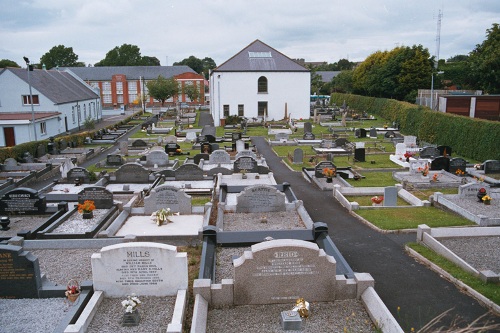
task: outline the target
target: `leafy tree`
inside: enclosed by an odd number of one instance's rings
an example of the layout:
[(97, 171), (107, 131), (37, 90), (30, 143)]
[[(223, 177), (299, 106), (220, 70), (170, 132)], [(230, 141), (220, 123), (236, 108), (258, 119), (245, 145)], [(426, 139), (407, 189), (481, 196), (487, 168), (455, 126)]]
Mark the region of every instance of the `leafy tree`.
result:
[(163, 106), (165, 101), (173, 96), (178, 95), (179, 89), (177, 81), (173, 78), (167, 79), (160, 75), (156, 80), (150, 81), (146, 83), (150, 96), (157, 100), (161, 101), (161, 105)]
[(209, 80), (209, 71), (217, 67), (216, 63), (215, 62), (212, 58), (206, 57), (202, 60), (203, 64), (203, 72), (205, 79)]
[(190, 85), (185, 85), (184, 88), (184, 92), (191, 101), (195, 101), (200, 99), (201, 95), (200, 91), (200, 87), (196, 85), (192, 84)]
[(203, 71), (203, 61), (200, 59), (194, 56), (190, 56), (189, 58), (184, 59), (180, 62), (176, 62), (172, 65), (183, 65), (188, 66), (200, 75)]
[(310, 93), (311, 95), (316, 94), (321, 94), (321, 89), (324, 83), (322, 82), (322, 78), (318, 73), (317, 75), (314, 71), (312, 72), (311, 73), (311, 86), (310, 84), (311, 89)]
[(82, 62), (78, 62), (78, 55), (75, 54), (72, 47), (66, 47), (63, 45), (59, 45), (53, 47), (46, 53), (40, 58), (40, 63), (46, 66), (47, 70), (58, 66), (63, 67), (83, 67), (86, 65)]
[(6, 59), (2, 59), (1, 61), (0, 59), (0, 68), (13, 67), (21, 68), (20, 67), (20, 66), (15, 62), (11, 60)]
[(350, 93), (353, 91), (353, 71), (351, 70), (342, 70), (337, 76), (332, 79), (331, 85), (332, 89), (335, 92)]
[(470, 84), (490, 94), (500, 93), (500, 57), (498, 56), (500, 53), (500, 28), (498, 23), (494, 23), (491, 29), (487, 29), (486, 39), (469, 54), (468, 65), (470, 71), (471, 79)]
[(446, 63), (455, 62), (460, 62), (468, 60), (469, 57), (466, 55), (456, 55), (452, 57), (451, 57), (446, 60)]
[(155, 57), (141, 56), (140, 48), (136, 45), (124, 44), (119, 47), (118, 46), (109, 51), (104, 59), (94, 64), (95, 67), (104, 66), (160, 66), (160, 61)]

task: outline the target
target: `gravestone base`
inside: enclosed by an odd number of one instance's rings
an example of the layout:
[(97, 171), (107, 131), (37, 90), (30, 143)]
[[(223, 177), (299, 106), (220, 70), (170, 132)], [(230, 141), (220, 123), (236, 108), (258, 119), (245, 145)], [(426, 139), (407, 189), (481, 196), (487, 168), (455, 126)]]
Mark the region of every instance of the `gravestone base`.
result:
[(282, 329), (286, 331), (291, 330), (297, 330), (297, 331), (302, 329), (302, 319), (298, 313), (299, 312), (289, 310), (287, 311), (282, 311), (280, 315), (280, 322)]
[(122, 322), (122, 326), (128, 326), (126, 327), (133, 326), (138, 326), (141, 318), (138, 310), (136, 310), (132, 312), (127, 312), (123, 315)]

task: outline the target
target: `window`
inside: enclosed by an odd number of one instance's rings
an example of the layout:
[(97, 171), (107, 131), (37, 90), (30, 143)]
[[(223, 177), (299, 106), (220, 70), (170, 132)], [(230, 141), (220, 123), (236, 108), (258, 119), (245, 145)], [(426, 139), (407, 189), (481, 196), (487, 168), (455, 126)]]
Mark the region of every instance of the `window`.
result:
[(40, 130), (41, 134), (46, 134), (46, 122), (41, 122), (40, 125)]
[(224, 117), (228, 117), (230, 114), (230, 109), (229, 105), (223, 105), (223, 115)]
[(263, 117), (267, 115), (267, 107), (268, 103), (266, 102), (258, 102), (258, 115), (259, 117)]
[(123, 82), (116, 82), (116, 88), (117, 94), (123, 94)]
[(268, 85), (267, 78), (263, 76), (261, 76), (258, 80), (258, 93), (267, 93), (268, 91)]
[(112, 102), (112, 96), (109, 92), (108, 94), (103, 94), (103, 103), (106, 104), (111, 104)]
[(111, 82), (107, 81), (106, 82), (102, 82), (103, 93), (104, 92), (112, 93), (111, 92)]
[(84, 114), (83, 118), (84, 120), (87, 119), (86, 107), (85, 103), (83, 106)]
[(243, 117), (244, 117), (244, 106), (243, 104), (239, 104), (238, 107), (238, 116)]
[(75, 108), (73, 105), (72, 110), (72, 120), (74, 124), (76, 121), (75, 112)]
[[(31, 102), (30, 95), (23, 95), (23, 105), (31, 105)], [(37, 95), (32, 95), (33, 99), (33, 104), (35, 105), (39, 105), (39, 96)]]

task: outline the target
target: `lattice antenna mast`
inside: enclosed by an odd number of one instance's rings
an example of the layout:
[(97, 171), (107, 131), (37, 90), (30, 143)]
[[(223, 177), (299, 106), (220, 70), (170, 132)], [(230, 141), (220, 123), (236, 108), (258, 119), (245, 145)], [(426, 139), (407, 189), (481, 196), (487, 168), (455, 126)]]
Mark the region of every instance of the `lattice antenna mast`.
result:
[(441, 10), (439, 10), (438, 18), (437, 23), (436, 43), (436, 54), (435, 69), (439, 68), (438, 67), (439, 58), (440, 50), (440, 43), (441, 25), (442, 17), (443, 15)]

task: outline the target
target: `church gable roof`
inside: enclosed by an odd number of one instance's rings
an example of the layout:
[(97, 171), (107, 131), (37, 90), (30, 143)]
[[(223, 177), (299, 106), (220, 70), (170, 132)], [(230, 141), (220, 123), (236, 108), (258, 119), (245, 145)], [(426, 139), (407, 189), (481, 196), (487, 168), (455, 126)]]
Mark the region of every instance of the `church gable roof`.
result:
[(213, 72), (221, 72), (225, 71), (227, 72), (260, 71), (265, 72), (274, 71), (287, 72), (285, 71), (296, 72), (301, 71), (306, 72), (310, 71), (278, 51), (259, 40), (255, 40), (241, 51), (219, 66)]

